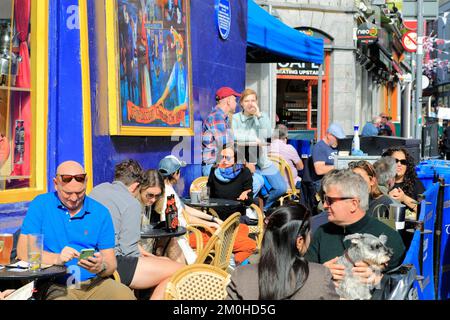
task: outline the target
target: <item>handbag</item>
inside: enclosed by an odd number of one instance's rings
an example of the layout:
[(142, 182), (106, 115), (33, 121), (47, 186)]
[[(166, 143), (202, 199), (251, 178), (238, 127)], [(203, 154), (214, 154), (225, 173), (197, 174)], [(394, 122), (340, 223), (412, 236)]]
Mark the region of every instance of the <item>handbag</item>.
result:
[(414, 282), (416, 279), (417, 274), (416, 269), (413, 264), (403, 264), (398, 267), (385, 273), (382, 280), (380, 284), (380, 288), (376, 290), (372, 296), (372, 300), (418, 300), (418, 295), (417, 290), (414, 286)]

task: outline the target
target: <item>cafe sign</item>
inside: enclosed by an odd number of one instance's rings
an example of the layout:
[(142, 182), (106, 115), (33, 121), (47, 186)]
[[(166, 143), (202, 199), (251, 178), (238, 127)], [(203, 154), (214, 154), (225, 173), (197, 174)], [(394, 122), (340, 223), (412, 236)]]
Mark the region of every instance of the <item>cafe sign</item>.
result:
[(357, 42), (360, 43), (367, 44), (371, 44), (375, 43), (378, 39), (378, 34), (379, 32), (377, 26), (367, 23), (363, 23), (357, 28), (356, 33)]
[[(277, 63), (277, 75), (284, 76), (319, 76), (319, 69), (320, 65), (314, 63), (306, 62), (299, 62), (295, 63)], [(323, 70), (321, 75), (325, 75), (325, 70)]]

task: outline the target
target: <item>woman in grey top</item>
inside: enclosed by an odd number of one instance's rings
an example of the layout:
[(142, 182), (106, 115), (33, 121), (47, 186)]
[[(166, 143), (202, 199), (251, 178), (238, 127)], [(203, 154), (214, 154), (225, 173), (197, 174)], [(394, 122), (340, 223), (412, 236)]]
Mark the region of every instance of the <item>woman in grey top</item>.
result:
[(320, 264), (310, 263), (303, 258), (310, 242), (310, 212), (302, 205), (293, 203), (276, 209), (266, 220), (266, 229), (264, 235), (259, 263), (238, 267), (232, 275), (230, 284), (227, 288), (228, 299), (235, 300), (281, 300), (285, 299), (298, 300), (324, 300), (339, 299), (333, 283), (331, 274), (327, 268)]

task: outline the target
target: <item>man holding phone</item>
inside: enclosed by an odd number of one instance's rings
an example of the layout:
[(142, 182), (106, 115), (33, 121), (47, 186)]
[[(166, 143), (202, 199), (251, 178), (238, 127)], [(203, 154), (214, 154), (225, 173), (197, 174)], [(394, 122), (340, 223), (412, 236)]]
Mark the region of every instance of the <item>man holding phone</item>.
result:
[(58, 167), (56, 176), (53, 180), (56, 191), (38, 196), (30, 203), (28, 211), (23, 223), (17, 247), (18, 259), (27, 261), (27, 238), (34, 233), (42, 233), (44, 237), (44, 248), (42, 256), (42, 263), (48, 264), (67, 265), (69, 274), (63, 279), (59, 279), (50, 286), (46, 299), (71, 300), (132, 300), (136, 298), (130, 289), (108, 277), (115, 271), (117, 265), (114, 250), (115, 243), (113, 222), (107, 208), (86, 195), (86, 185), (87, 177), (83, 168), (79, 163), (72, 161), (66, 161)]

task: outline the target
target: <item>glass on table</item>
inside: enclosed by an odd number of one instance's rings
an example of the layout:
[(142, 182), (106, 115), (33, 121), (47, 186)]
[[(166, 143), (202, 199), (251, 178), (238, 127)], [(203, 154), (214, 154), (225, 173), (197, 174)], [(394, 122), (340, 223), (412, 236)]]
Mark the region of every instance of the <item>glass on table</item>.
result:
[(207, 186), (203, 186), (201, 190), (201, 202), (204, 203), (208, 203), (210, 198), (210, 188)]
[(4, 234), (0, 234), (0, 265), (5, 265), (10, 264), (10, 258), (13, 245), (13, 234), (7, 233), (2, 233)]
[(29, 270), (32, 271), (39, 271), (41, 267), (42, 259), (43, 244), (44, 236), (43, 234), (29, 234), (27, 237), (27, 255), (29, 266)]

